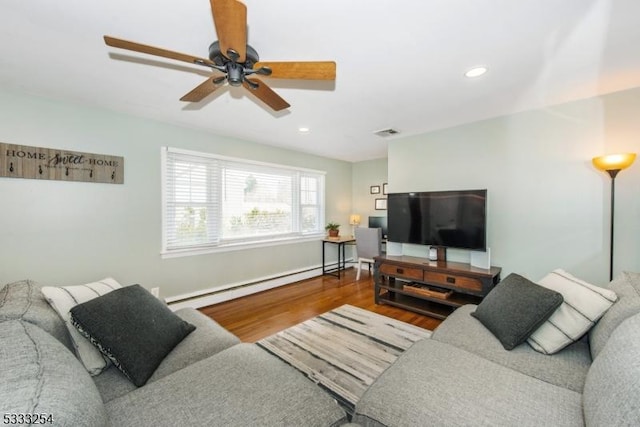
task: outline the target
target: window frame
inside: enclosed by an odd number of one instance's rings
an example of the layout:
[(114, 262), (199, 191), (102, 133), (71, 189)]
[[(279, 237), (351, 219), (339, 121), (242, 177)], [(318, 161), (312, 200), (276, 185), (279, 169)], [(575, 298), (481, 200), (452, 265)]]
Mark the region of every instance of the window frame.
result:
[[(324, 228), (326, 204), (326, 172), (312, 169), (252, 160), (166, 146), (162, 146), (161, 151), (161, 253), (161, 258), (169, 258), (239, 250), (305, 242), (310, 241), (316, 241), (324, 236)], [(242, 239), (225, 239), (220, 236), (217, 243), (200, 244), (188, 246), (181, 248), (168, 248), (168, 226), (167, 222), (168, 206), (167, 194), (168, 176), (168, 163), (170, 153), (194, 156), (214, 161), (229, 162), (279, 169), (285, 171), (297, 173), (297, 182), (293, 182), (292, 197), (292, 210), (294, 227), (300, 227), (284, 237), (267, 237), (255, 239), (248, 238)], [(301, 182), (305, 174), (319, 177), (318, 187), (318, 230), (311, 232), (304, 232), (300, 231), (301, 214), (303, 206), (301, 198)], [(222, 214), (222, 201), (215, 213), (217, 222), (221, 224)], [(221, 186), (217, 186), (216, 191), (221, 191)]]

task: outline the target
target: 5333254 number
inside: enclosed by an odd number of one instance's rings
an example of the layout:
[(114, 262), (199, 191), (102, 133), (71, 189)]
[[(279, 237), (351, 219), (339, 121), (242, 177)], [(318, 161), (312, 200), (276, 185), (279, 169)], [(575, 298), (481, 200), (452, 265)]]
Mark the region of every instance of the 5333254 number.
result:
[(43, 413), (3, 413), (3, 424), (8, 425), (22, 425), (45, 424), (53, 424), (53, 417), (51, 414)]

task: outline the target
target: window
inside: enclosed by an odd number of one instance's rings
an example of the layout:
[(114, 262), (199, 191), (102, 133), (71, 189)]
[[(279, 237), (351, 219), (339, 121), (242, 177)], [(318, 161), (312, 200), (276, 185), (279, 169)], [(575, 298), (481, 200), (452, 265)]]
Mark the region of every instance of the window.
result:
[(188, 254), (197, 253), (298, 240), (322, 235), (324, 219), (324, 172), (278, 165), (241, 160), (165, 147), (162, 151), (163, 177), (163, 254)]

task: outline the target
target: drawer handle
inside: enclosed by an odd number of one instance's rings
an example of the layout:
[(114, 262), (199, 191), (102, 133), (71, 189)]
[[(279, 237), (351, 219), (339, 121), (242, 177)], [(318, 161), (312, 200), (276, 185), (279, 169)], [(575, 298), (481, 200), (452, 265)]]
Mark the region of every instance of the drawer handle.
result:
[(400, 274), (404, 274), (404, 269), (400, 268), (396, 268), (396, 273)]
[(447, 283), (454, 284), (455, 284), (455, 280), (456, 281), (455, 277), (453, 277), (447, 276), (446, 279)]

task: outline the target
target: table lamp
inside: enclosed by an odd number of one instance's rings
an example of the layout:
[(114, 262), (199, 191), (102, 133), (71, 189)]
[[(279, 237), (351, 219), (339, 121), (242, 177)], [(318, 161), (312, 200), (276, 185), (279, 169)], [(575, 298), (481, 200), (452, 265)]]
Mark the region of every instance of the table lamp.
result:
[(349, 222), (352, 227), (352, 236), (355, 236), (355, 228), (360, 225), (361, 219), (360, 215), (356, 214), (351, 214), (349, 220)]

